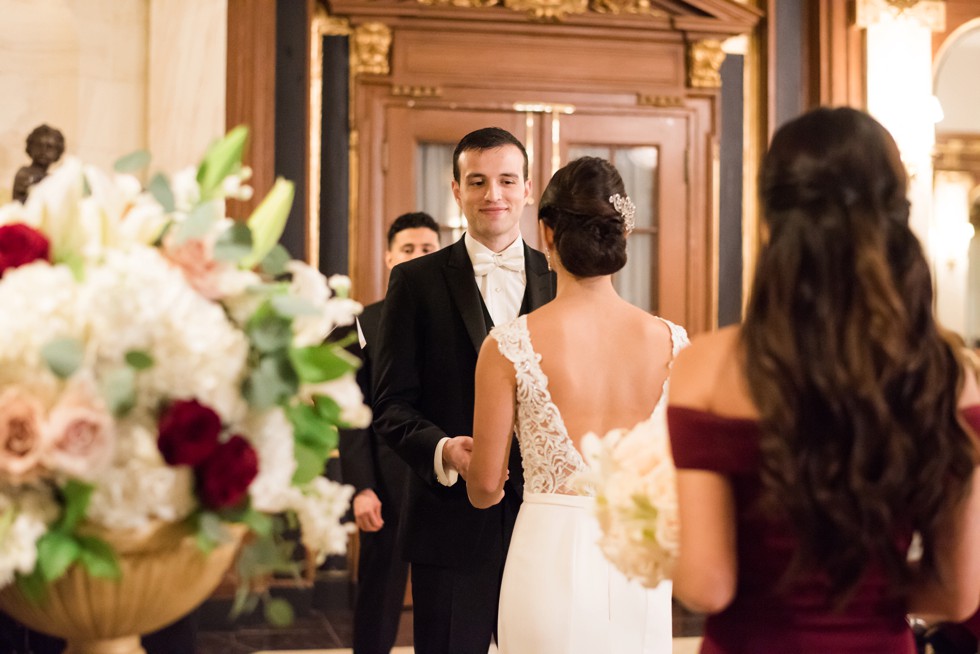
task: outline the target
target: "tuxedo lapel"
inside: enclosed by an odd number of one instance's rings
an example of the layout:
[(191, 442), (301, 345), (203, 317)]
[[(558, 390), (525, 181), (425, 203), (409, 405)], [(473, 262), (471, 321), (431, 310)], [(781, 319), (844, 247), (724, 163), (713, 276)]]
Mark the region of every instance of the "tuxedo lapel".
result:
[(524, 247), (526, 274), (526, 295), (525, 302), (528, 313), (542, 306), (554, 298), (554, 276), (548, 268), (545, 258), (539, 253), (531, 248), (525, 242)]
[(453, 300), (459, 312), (474, 347), (478, 352), (488, 333), (483, 311), (480, 293), (475, 281), (473, 269), (463, 238), (452, 245), (447, 264), (444, 269), (447, 285)]

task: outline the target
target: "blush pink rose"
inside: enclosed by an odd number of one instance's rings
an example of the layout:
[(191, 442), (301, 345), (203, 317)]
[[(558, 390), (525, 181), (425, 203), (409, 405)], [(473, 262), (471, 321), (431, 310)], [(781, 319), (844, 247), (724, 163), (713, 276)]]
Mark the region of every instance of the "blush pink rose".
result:
[(221, 444), (207, 460), (196, 470), (199, 495), (203, 504), (213, 509), (229, 508), (238, 505), (245, 498), (248, 488), (258, 473), (258, 457), (256, 451), (246, 439), (239, 435), (234, 435), (226, 442)]
[(50, 412), (45, 430), (45, 446), (41, 461), (47, 468), (87, 481), (94, 481), (111, 460), (115, 444), (114, 422), (101, 401), (92, 389), (78, 389), (66, 393)]
[(200, 239), (188, 239), (179, 245), (173, 245), (171, 240), (165, 241), (163, 251), (168, 260), (180, 269), (188, 283), (204, 297), (213, 300), (220, 299), (222, 295), (220, 285), (221, 264), (213, 258), (212, 248), (204, 241)]
[(9, 388), (0, 394), (0, 478), (13, 483), (21, 483), (36, 478), (40, 472), (40, 460), (44, 442), (43, 437), (43, 421), (44, 409), (40, 401), (32, 395), (18, 388)]
[(50, 245), (48, 239), (43, 233), (27, 225), (20, 223), (7, 224), (0, 227), (0, 278), (9, 269), (15, 268), (39, 260), (49, 260)]

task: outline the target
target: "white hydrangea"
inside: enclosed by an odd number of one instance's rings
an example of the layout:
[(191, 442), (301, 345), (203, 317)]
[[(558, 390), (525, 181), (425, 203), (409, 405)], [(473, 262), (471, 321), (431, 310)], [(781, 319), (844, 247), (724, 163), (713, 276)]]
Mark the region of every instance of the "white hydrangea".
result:
[(242, 426), (242, 432), (256, 450), (259, 462), (259, 474), (248, 489), (253, 508), (264, 512), (277, 513), (287, 510), (295, 500), (292, 479), (296, 466), (293, 445), (292, 426), (281, 409), (277, 408), (258, 414), (251, 415)]
[(297, 316), (293, 321), (295, 344), (299, 347), (320, 345), (337, 326), (350, 325), (363, 308), (361, 304), (345, 297), (331, 297), (330, 285), (324, 275), (314, 268), (303, 262), (294, 260), (287, 263), (287, 269), (292, 275), (290, 294), (304, 300), (313, 306), (317, 312), (310, 315)]
[(354, 524), (340, 522), (346, 512), (354, 490), (352, 486), (340, 484), (322, 477), (317, 477), (296, 494), (292, 507), (299, 520), (303, 545), (308, 551), (316, 553), (317, 561), (320, 565), (329, 554), (344, 554), (348, 538), (355, 528)]
[(27, 574), (31, 573), (36, 565), (37, 555), (36, 543), (57, 517), (59, 510), (52, 495), (43, 487), (28, 487), (14, 488), (5, 486), (0, 489), (0, 522), (10, 521), (8, 526), (0, 534), (0, 588), (12, 582), (16, 573)]

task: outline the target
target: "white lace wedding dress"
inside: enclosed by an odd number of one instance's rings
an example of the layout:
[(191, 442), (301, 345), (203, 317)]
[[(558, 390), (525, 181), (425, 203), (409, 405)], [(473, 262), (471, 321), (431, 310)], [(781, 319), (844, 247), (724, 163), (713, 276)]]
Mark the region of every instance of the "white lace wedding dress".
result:
[[(590, 509), (594, 499), (577, 488), (573, 478), (588, 467), (568, 436), (561, 414), (551, 399), (547, 378), (539, 366), (540, 357), (533, 348), (524, 316), (491, 331), (501, 353), (515, 365), (517, 388), (516, 430), (523, 460), (525, 492), (505, 564), (498, 617), (498, 645), (500, 654), (663, 654), (671, 653), (671, 583), (665, 581), (652, 591), (628, 580), (604, 558), (598, 546), (599, 527)], [(670, 328), (674, 355), (688, 342), (685, 329), (664, 320)], [(653, 413), (666, 411), (666, 383)]]

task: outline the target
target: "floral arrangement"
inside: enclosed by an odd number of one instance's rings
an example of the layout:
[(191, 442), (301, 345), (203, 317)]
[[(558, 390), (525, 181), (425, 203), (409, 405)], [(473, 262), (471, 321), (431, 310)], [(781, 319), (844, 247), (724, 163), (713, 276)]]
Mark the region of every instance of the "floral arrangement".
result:
[(675, 471), (670, 450), (665, 419), (662, 412), (656, 412), (652, 417), (629, 430), (621, 429), (613, 430), (601, 438), (592, 432), (582, 438), (582, 451), (591, 469), (579, 481), (594, 490), (596, 495), (595, 512), (601, 531), (599, 545), (604, 554), (625, 576), (651, 588), (670, 577), (677, 556), (679, 540)]
[(141, 152), (122, 158), (110, 174), (70, 158), (32, 190), (27, 202), (0, 206), (0, 588), (14, 582), (35, 598), (76, 562), (98, 577), (119, 575), (111, 546), (78, 527), (86, 523), (108, 530), (143, 530), (155, 524), (188, 521), (205, 551), (228, 537), (223, 525), (242, 522), (252, 533), (239, 560), (239, 574), (248, 577), (278, 569), (284, 564), (283, 531), (299, 524), (302, 544), (320, 557), (345, 551), (349, 526), (340, 524), (353, 490), (322, 477), (325, 461), (335, 446), (337, 426), (363, 426), (371, 419), (353, 376), (357, 362), (327, 337), (336, 326), (350, 324), (362, 307), (346, 296), (350, 282), (341, 276), (328, 279), (306, 264), (291, 258), (278, 243), (293, 199), (293, 184), (280, 178), (246, 223), (226, 218), (225, 202), (250, 198), (249, 171), (240, 164), (248, 130), (240, 126), (210, 148), (200, 165), (169, 177), (158, 173), (144, 186), (134, 174), (147, 168), (150, 155)]

